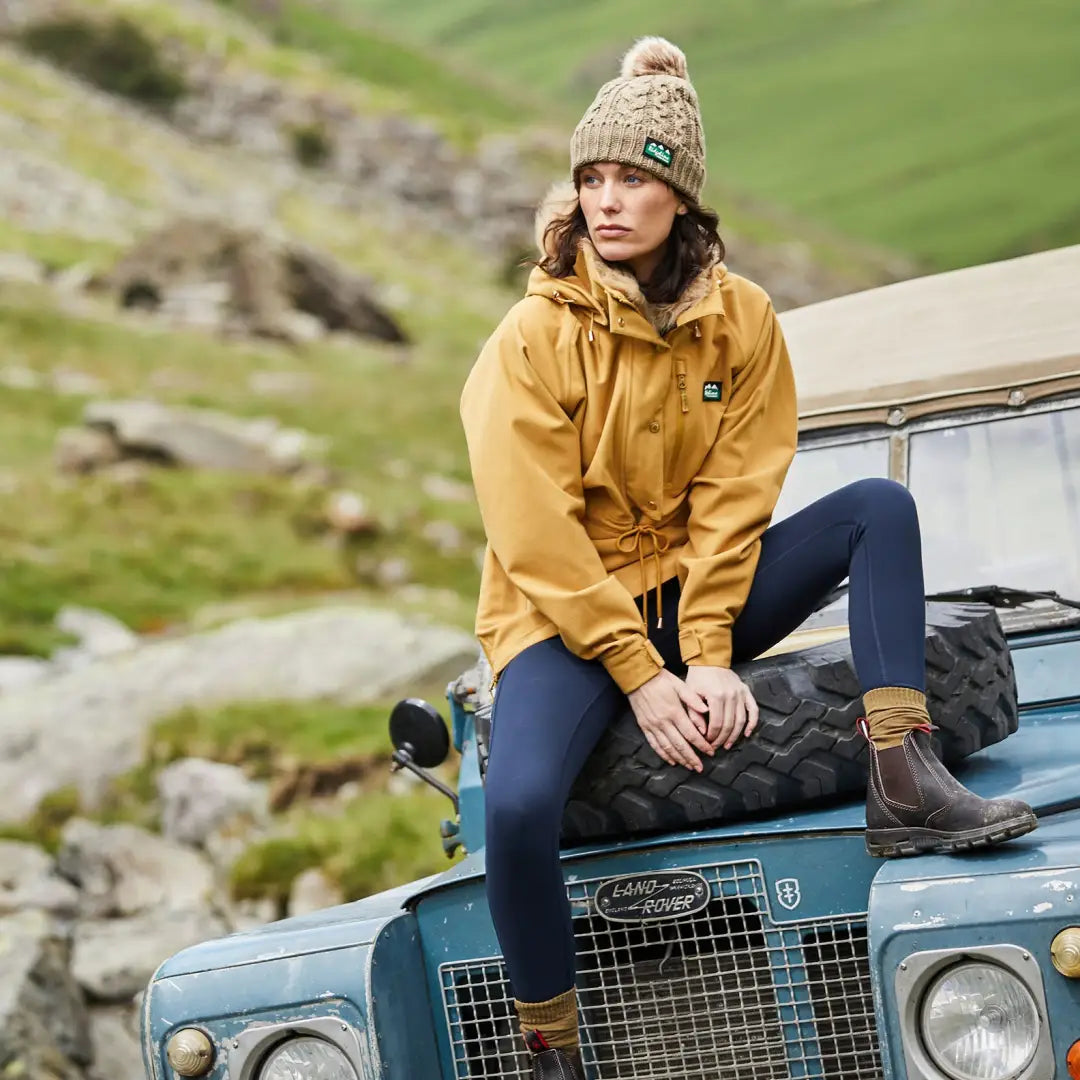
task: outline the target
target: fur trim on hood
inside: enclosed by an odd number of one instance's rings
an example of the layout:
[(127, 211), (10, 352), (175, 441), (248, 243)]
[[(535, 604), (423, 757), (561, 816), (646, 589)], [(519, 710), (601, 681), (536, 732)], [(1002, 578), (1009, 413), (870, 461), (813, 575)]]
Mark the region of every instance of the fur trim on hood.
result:
[[(630, 271), (608, 262), (600, 256), (590, 238), (586, 236), (581, 239), (579, 249), (583, 252), (590, 278), (606, 290), (624, 295), (662, 336), (674, 327), (680, 315), (706, 297), (712, 286), (712, 272), (719, 260), (701, 270), (678, 299), (671, 304), (653, 304), (647, 301), (636, 278)], [(551, 187), (540, 204), (536, 213), (534, 233), (541, 259), (554, 255), (548, 230), (554, 219), (573, 213), (578, 204), (578, 195), (572, 181), (560, 181)]]

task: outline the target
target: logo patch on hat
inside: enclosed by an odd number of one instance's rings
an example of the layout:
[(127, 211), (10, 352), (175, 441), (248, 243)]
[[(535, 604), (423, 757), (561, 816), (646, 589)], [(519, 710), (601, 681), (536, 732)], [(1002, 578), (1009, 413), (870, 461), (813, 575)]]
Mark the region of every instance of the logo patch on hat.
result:
[(703, 401), (719, 402), (722, 398), (722, 383), (714, 381), (709, 381), (704, 383), (703, 392)]
[(644, 156), (652, 159), (667, 167), (671, 167), (674, 153), (673, 149), (656, 139), (650, 138), (646, 140), (643, 152)]

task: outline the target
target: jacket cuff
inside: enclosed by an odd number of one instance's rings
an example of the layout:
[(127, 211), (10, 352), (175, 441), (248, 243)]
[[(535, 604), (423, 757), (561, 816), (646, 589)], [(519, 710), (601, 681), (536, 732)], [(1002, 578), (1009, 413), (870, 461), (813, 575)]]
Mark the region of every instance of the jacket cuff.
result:
[(637, 689), (664, 669), (664, 661), (658, 651), (648, 639), (642, 636), (635, 639), (615, 652), (601, 657), (602, 664), (625, 695)]
[(731, 630), (711, 627), (703, 632), (687, 628), (680, 629), (679, 640), (682, 659), (687, 665), (710, 666), (730, 668), (732, 661), (732, 645)]

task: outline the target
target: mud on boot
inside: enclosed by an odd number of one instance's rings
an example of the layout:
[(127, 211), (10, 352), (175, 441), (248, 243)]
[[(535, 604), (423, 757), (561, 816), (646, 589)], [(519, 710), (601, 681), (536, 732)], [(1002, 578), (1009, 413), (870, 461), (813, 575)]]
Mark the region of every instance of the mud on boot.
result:
[(983, 799), (963, 787), (938, 760), (931, 745), (930, 728), (920, 728), (907, 733), (902, 744), (883, 750), (870, 743), (870, 774), (867, 791), (866, 815), (867, 819), (866, 848), (872, 856), (893, 857), (939, 852), (954, 852), (997, 844), (1025, 834), (1037, 828), (1037, 819), (1030, 806), (1016, 799)]
[(550, 1047), (539, 1032), (533, 1031), (526, 1036), (526, 1043), (532, 1055), (532, 1080), (587, 1080), (579, 1050), (569, 1054), (562, 1049)]

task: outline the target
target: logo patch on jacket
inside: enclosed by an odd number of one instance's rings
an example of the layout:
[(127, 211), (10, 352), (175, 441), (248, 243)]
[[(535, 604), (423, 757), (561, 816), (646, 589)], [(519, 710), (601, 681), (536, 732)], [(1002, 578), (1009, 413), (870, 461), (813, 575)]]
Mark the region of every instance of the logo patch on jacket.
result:
[(722, 382), (709, 381), (704, 383), (703, 392), (703, 401), (718, 402), (722, 400)]
[(672, 163), (674, 150), (663, 143), (655, 139), (650, 138), (646, 140), (643, 152), (644, 156), (652, 159), (662, 164), (666, 167), (670, 167)]

